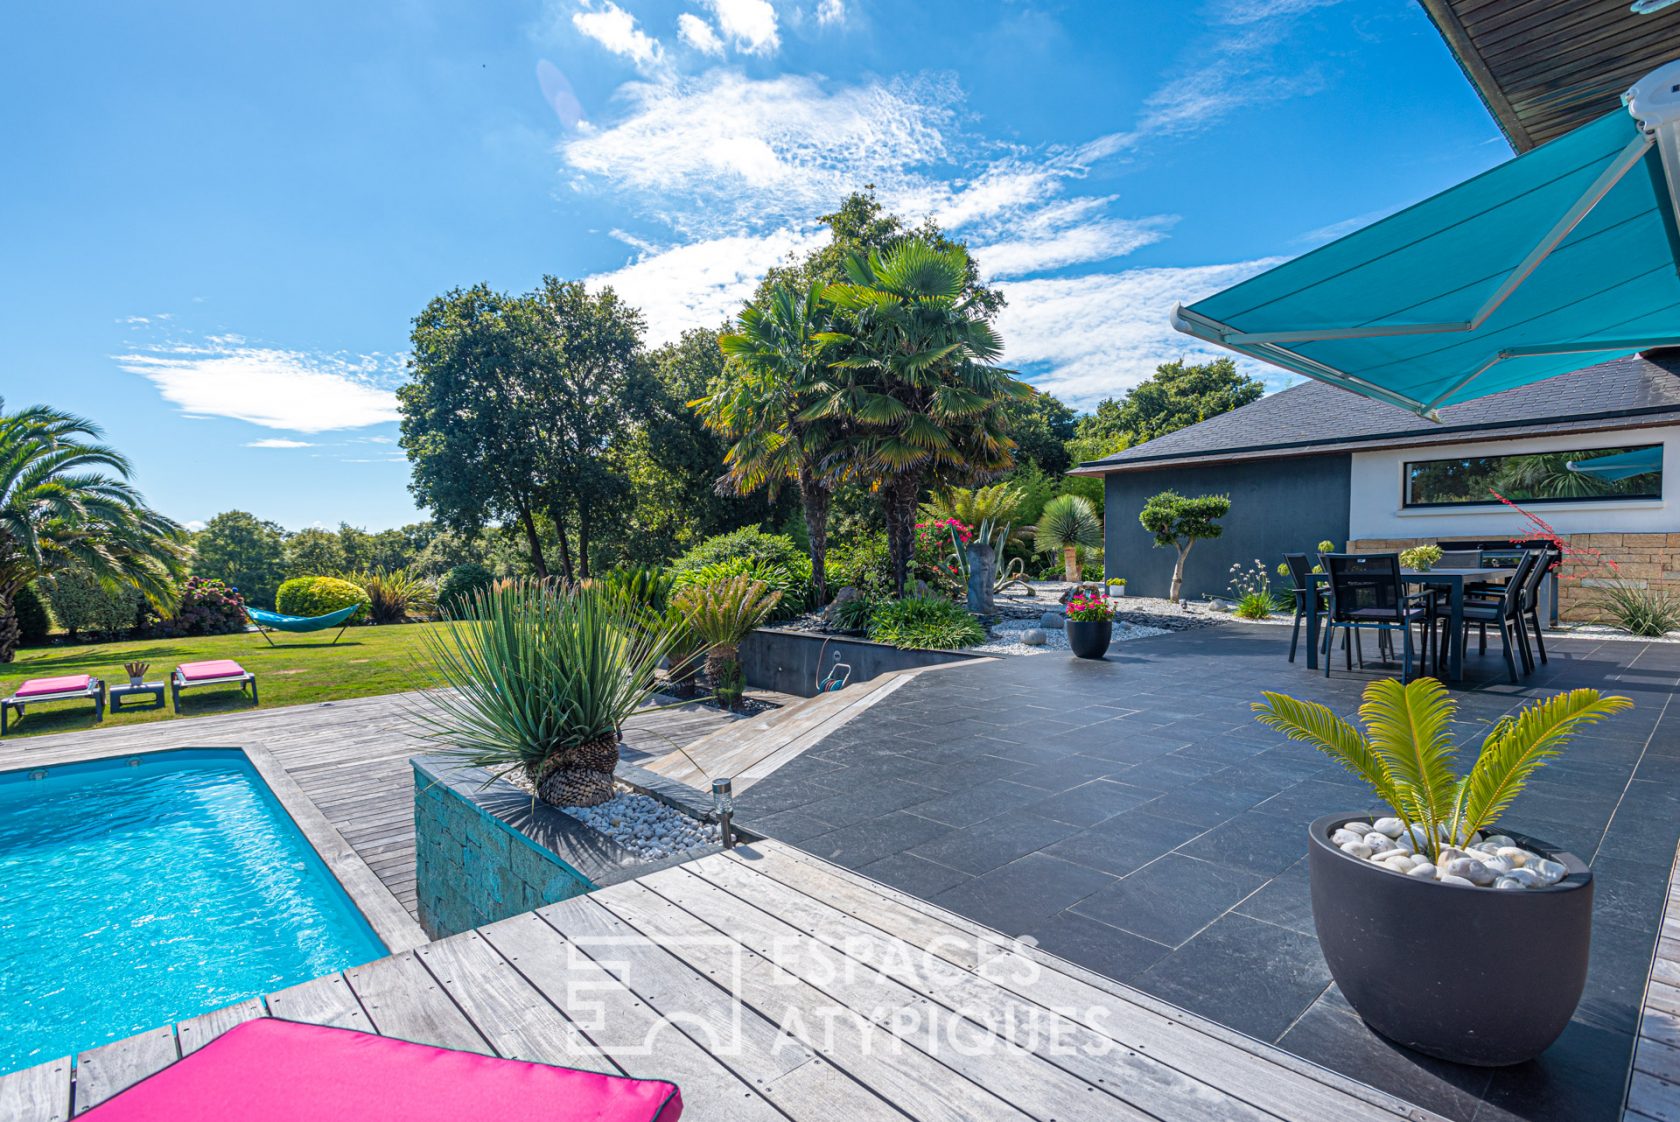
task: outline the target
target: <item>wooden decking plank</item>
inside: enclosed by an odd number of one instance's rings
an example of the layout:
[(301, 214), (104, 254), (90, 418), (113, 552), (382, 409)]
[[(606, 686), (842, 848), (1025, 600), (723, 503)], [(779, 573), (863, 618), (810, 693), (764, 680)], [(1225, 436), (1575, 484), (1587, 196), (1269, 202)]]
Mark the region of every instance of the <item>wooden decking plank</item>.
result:
[(1652, 1122), (1680, 1122), (1680, 1087), (1645, 1072), (1635, 1070), (1630, 1078), (1626, 1106), (1630, 1118), (1648, 1119)]
[(173, 1026), (164, 1026), (80, 1053), (77, 1058), (75, 1098), (74, 1106), (78, 1113), (91, 1109), (123, 1090), (174, 1062), (179, 1055)]
[(734, 997), (730, 978), (717, 979), (691, 971), (680, 960), (619, 919), (592, 896), (576, 898), (539, 909), (537, 913), (624, 986), (701, 1045), (728, 1057), (731, 1068), (793, 1117), (817, 1117), (837, 1110), (846, 1117), (896, 1119), (901, 1115), (830, 1064), (820, 1062), (809, 1047)]
[(784, 1118), (754, 1087), (671, 1025), (534, 913), (527, 913), (480, 928), (480, 934), (553, 1004), (562, 1009), (591, 1041), (629, 1076), (666, 1079), (678, 1084), (694, 1117), (767, 1122)]
[(69, 1056), (32, 1066), (0, 1077), (0, 1118), (12, 1122), (65, 1122), (70, 1116), (72, 1081), (72, 1064)]
[(573, 1067), (610, 1074), (622, 1074), (602, 1053), (475, 930), (416, 949), (415, 955), (501, 1056)]
[(373, 1031), (373, 1025), (341, 974), (332, 974), (267, 995), (267, 1005), (272, 1015), (279, 1018), (364, 1031)]
[(1248, 1104), (1243, 1098), (1176, 1069), (1113, 1038), (1016, 988), (1000, 986), (981, 973), (972, 973), (921, 948), (895, 938), (809, 896), (775, 888), (776, 882), (727, 862), (705, 874), (707, 880), (754, 907), (810, 934), (818, 946), (828, 948), (816, 961), (842, 955), (875, 967), (913, 992), (919, 987), (925, 994), (913, 1012), (920, 1018), (932, 1015), (931, 1002), (973, 1023), (967, 1035), (996, 1035), (993, 1053), (1006, 1041), (1037, 1058), (1046, 1068), (1115, 1097), (1114, 1114), (1123, 1114), (1122, 1103), (1137, 1117), (1162, 1110), (1176, 1122), (1271, 1122), (1276, 1116)]
[[(1037, 951), (937, 907), (896, 892), (779, 843), (768, 843), (706, 860), (727, 862), (790, 886), (849, 915), (987, 978), (1033, 1002), (1067, 1012), (1070, 1018), (1162, 1063), (1292, 1122), (1331, 1122), (1370, 1114), (1373, 1107), (1391, 1116), (1420, 1120), (1438, 1117), (1416, 1105), (1328, 1072), (1304, 1060), (1245, 1037)], [(1097, 1003), (1110, 1014), (1098, 1022), (1080, 1015)], [(982, 962), (978, 939), (992, 943)], [(1031, 975), (1031, 984), (1016, 979)]]
[(441, 1047), (490, 1054), (495, 1051), (411, 951), (346, 970), (345, 977), (379, 1034)]
[(267, 1011), (260, 999), (251, 999), (220, 1008), (179, 1023), (177, 1027), (178, 1042), (182, 1056), (189, 1055), (236, 1025), (267, 1016)]
[[(853, 1016), (812, 1015), (835, 1007), (835, 998), (746, 946), (743, 954), (725, 947), (720, 942), (749, 939), (749, 932), (733, 926), (723, 929), (704, 921), (690, 909), (636, 881), (613, 888), (606, 906), (644, 932), (667, 941), (664, 945), (696, 970), (715, 976), (738, 967), (743, 999), (767, 1016), (779, 1008), (789, 1015), (782, 1023), (792, 1032), (796, 1024), (807, 1030), (801, 1039), (910, 1116), (930, 1122), (965, 1122), (983, 1118), (990, 1122), (1020, 1122), (1030, 1117), (936, 1058), (891, 1033), (859, 1011)], [(703, 890), (716, 891), (694, 877), (682, 877)]]

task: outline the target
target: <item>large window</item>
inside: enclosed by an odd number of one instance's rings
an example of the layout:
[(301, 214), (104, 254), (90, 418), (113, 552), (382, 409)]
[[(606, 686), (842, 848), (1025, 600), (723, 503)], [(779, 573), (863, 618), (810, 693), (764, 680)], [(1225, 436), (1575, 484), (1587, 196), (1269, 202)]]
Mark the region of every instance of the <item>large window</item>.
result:
[(1519, 503), (1558, 503), (1661, 498), (1663, 445), (1655, 444), (1498, 456), (1484, 456), (1408, 462), (1404, 466), (1404, 506), (1413, 507), (1497, 503), (1496, 494)]

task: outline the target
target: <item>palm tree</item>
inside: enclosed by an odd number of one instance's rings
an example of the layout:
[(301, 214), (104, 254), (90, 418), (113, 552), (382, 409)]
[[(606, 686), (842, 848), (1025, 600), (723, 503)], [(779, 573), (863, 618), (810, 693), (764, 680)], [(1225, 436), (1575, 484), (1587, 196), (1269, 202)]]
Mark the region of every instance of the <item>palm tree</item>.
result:
[(726, 472), (719, 484), (743, 495), (765, 487), (772, 496), (790, 479), (797, 487), (808, 534), (813, 583), (819, 608), (826, 602), (826, 551), (828, 518), (834, 479), (824, 467), (834, 427), (829, 421), (802, 416), (825, 371), (815, 359), (813, 337), (820, 323), (821, 299), (816, 286), (801, 290), (780, 281), (772, 286), (763, 305), (746, 307), (739, 319), (739, 330), (721, 335), (718, 344), (730, 363), (711, 395), (693, 403), (708, 427), (733, 443), (725, 455)]
[(1009, 399), (1030, 396), (1032, 389), (996, 364), (1003, 347), (970, 283), (969, 257), (961, 246), (938, 247), (925, 238), (917, 237), (846, 260), (847, 282), (827, 285), (822, 296), (837, 312), (832, 328), (814, 335), (830, 368), (828, 384), (816, 390), (801, 418), (827, 420), (846, 425), (845, 455), (830, 458), (830, 474), (863, 482), (881, 497), (896, 590), (902, 595), (912, 549), (917, 501), (924, 485), (982, 478), (1012, 466), (1014, 446), (998, 406)]
[(175, 522), (148, 508), (128, 480), (131, 465), (118, 451), (98, 442), (102, 432), (91, 420), (44, 406), (34, 406), (7, 414), (0, 399), (0, 662), (12, 661), (19, 633), (12, 599), (26, 583), (66, 569), (78, 569), (101, 581), (131, 584), (159, 606), (171, 604), (187, 553), (183, 531)]
[(1070, 582), (1078, 582), (1080, 578), (1078, 549), (1099, 547), (1102, 543), (1102, 525), (1090, 502), (1081, 495), (1063, 494), (1047, 503), (1034, 529), (1035, 548), (1043, 552), (1061, 551), (1064, 562), (1064, 578)]

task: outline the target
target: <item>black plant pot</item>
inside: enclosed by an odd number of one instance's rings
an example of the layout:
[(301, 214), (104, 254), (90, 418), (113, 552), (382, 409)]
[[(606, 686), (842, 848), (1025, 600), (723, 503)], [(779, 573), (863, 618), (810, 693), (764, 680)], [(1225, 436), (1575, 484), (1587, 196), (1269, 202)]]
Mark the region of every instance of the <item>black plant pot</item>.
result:
[(1067, 619), (1065, 623), (1065, 631), (1071, 650), (1075, 656), (1087, 659), (1103, 659), (1112, 639), (1112, 620), (1095, 621)]
[(1518, 892), (1438, 884), (1406, 877), (1343, 853), (1328, 839), (1342, 824), (1367, 817), (1343, 813), (1319, 818), (1309, 830), (1309, 871), (1314, 920), (1324, 958), (1343, 995), (1373, 1030), (1398, 1044), (1435, 1057), (1475, 1066), (1506, 1066), (1535, 1058), (1556, 1040), (1567, 1025), (1582, 995), (1588, 969), (1593, 891), (1592, 873), (1576, 856), (1507, 830), (1517, 844), (1565, 865), (1568, 875), (1554, 886)]

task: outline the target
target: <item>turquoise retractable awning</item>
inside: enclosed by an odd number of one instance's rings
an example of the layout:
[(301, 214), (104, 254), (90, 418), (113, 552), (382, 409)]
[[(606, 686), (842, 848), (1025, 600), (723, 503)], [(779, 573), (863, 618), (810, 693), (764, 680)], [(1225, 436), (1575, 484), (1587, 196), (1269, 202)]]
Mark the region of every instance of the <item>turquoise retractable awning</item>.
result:
[(1644, 79), (1624, 96), (1625, 108), (1420, 203), (1173, 314), (1177, 329), (1260, 360), (1434, 418), (1437, 409), (1657, 346), (1680, 345), (1680, 189), (1680, 66), (1677, 60)]
[(1581, 461), (1566, 461), (1566, 469), (1576, 474), (1593, 477), (1608, 482), (1619, 481), (1662, 470), (1662, 445), (1654, 445)]

